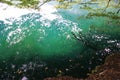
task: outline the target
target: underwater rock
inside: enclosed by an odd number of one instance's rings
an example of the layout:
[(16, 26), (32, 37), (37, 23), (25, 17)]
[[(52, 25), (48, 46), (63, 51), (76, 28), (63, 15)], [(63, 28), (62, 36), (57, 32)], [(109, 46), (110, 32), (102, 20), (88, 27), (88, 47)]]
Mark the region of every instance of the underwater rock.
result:
[(86, 80), (119, 80), (120, 78), (120, 55), (118, 52), (117, 54), (113, 54), (107, 57), (104, 64), (100, 66), (97, 66), (96, 68), (96, 72), (95, 72), (91, 74), (90, 75)]
[(43, 80), (82, 80), (84, 79), (79, 79), (67, 76), (61, 76), (63, 77), (59, 77), (47, 78)]
[(107, 57), (106, 58), (105, 63), (103, 65), (97, 66), (95, 70), (93, 70), (94, 72), (90, 74), (88, 78), (84, 79), (79, 79), (67, 76), (63, 76), (59, 77), (47, 78), (43, 80), (119, 80), (120, 78), (120, 54), (119, 53), (115, 53), (113, 54), (112, 54)]

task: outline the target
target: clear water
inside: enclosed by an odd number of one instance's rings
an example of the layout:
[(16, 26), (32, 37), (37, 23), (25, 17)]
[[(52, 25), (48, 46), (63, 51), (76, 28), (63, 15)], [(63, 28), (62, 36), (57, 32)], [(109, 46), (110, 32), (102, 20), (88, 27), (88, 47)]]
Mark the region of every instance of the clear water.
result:
[[(86, 74), (92, 70), (96, 65), (100, 65), (104, 62), (104, 58), (112, 52), (118, 52), (120, 49), (120, 27), (119, 20), (115, 20), (110, 18), (104, 17), (97, 17), (87, 18), (83, 15), (85, 11), (78, 13), (75, 12), (77, 11), (67, 10), (58, 10), (58, 11), (47, 13), (44, 12), (42, 13), (33, 12), (33, 13), (24, 14), (16, 18), (6, 18), (5, 20), (1, 20), (0, 23), (0, 79), (18, 80), (19, 79), (27, 78), (30, 80), (41, 80), (46, 77), (57, 76), (62, 76), (66, 75), (76, 77), (81, 77), (83, 78), (87, 76)], [(87, 45), (85, 45), (81, 42), (74, 38), (74, 37), (71, 32), (74, 32), (78, 37), (79, 35), (79, 30), (83, 35), (89, 43), (95, 45), (95, 46), (98, 50), (97, 51)], [(81, 15), (83, 16), (79, 19), (77, 18)], [(10, 13), (5, 13), (8, 14)]]

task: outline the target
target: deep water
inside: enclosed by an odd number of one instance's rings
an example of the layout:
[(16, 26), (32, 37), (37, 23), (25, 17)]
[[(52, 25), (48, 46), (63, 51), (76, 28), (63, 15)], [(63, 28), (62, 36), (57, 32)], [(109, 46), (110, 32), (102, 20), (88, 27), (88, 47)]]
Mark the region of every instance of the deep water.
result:
[[(0, 80), (24, 80), (22, 79), (26, 78), (29, 80), (41, 80), (47, 77), (60, 76), (65, 76), (65, 75), (82, 78), (85, 78), (87, 75), (94, 67), (103, 63), (106, 56), (113, 52), (119, 52), (120, 50), (120, 21), (106, 17), (93, 17), (87, 18), (83, 13), (76, 14), (76, 13), (70, 10), (59, 10), (56, 12), (52, 13), (44, 15), (45, 14), (35, 13), (35, 12), (22, 15), (16, 18), (8, 18), (4, 20), (0, 20)], [(84, 41), (80, 41), (76, 39), (72, 33), (73, 33), (80, 38), (79, 36), (82, 35)], [(82, 14), (81, 18), (80, 16)], [(48, 15), (50, 16), (45, 16)]]

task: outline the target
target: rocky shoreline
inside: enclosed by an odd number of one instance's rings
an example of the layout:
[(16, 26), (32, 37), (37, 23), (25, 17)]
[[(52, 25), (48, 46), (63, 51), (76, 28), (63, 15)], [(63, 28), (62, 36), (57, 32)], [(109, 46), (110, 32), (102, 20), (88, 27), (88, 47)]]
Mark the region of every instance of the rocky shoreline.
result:
[(102, 65), (96, 67), (95, 70), (93, 70), (91, 74), (90, 74), (88, 78), (84, 79), (72, 78), (74, 77), (66, 76), (54, 77), (50, 77), (43, 80), (120, 80), (120, 54), (118, 53), (114, 53), (112, 54), (107, 57), (106, 58), (105, 63)]

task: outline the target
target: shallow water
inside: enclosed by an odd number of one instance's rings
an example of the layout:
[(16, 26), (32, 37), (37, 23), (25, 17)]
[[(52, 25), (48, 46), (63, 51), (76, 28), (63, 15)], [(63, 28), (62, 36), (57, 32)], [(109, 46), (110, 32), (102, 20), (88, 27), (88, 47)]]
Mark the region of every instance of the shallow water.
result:
[[(120, 27), (119, 20), (115, 20), (110, 18), (104, 17), (98, 17), (86, 18), (83, 14), (82, 12), (76, 13), (76, 11), (72, 9), (70, 10), (59, 10), (53, 9), (51, 10), (51, 5), (47, 5), (47, 6), (44, 7), (42, 12), (28, 12), (16, 17), (13, 17), (5, 16), (5, 19), (2, 15), (0, 22), (0, 75), (0, 79), (4, 79), (15, 80), (20, 79), (27, 78), (30, 80), (38, 80), (42, 79), (46, 77), (67, 75), (70, 76), (77, 77), (81, 77), (83, 78), (87, 76), (86, 74), (92, 70), (96, 65), (100, 65), (104, 62), (104, 58), (112, 52), (120, 51)], [(71, 32), (73, 32), (78, 36), (80, 31), (86, 40), (88, 40), (88, 43), (93, 45), (98, 49), (96, 50), (85, 44), (75, 39)], [(50, 11), (46, 12), (45, 7), (49, 7), (50, 6), (50, 10)], [(7, 16), (10, 13), (6, 13)], [(77, 18), (82, 15), (79, 19)], [(85, 12), (87, 11), (82, 11)], [(115, 23), (117, 22), (118, 24)]]

